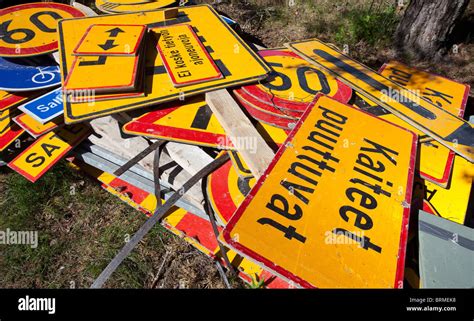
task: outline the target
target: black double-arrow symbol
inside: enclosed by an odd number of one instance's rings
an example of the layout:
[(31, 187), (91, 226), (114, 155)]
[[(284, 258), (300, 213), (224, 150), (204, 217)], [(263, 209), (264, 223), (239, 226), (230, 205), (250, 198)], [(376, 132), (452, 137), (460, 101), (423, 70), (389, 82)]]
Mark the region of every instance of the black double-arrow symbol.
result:
[[(116, 44), (114, 44), (114, 39), (109, 39), (103, 44), (97, 45), (100, 47), (105, 51), (106, 51), (113, 48), (119, 46)], [(116, 28), (111, 29), (105, 32), (109, 33), (109, 37), (111, 38), (115, 38), (119, 33), (123, 33), (124, 31), (118, 27), (114, 27)]]

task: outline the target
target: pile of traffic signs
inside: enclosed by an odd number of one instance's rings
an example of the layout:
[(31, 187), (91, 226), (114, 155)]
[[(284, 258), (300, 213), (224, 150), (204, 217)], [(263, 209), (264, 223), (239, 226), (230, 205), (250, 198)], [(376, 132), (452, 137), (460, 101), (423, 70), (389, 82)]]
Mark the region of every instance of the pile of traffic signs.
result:
[[(472, 256), (472, 229), (468, 228), (474, 166), (474, 127), (463, 119), (469, 86), (392, 61), (376, 72), (316, 39), (286, 44), (286, 48), (260, 50), (242, 40), (229, 23), (207, 5), (175, 7), (176, 1), (96, 1), (97, 8), (107, 14), (97, 16), (84, 6), (41, 3), (16, 6), (0, 10), (4, 35), (0, 40), (1, 69), (0, 134), (1, 160), (33, 183), (63, 157), (98, 180), (104, 189), (153, 218), (168, 199), (174, 206), (162, 217), (161, 224), (250, 283), (264, 281), (266, 287), (374, 288), (427, 287), (470, 287), (468, 268), (459, 264)], [(453, 254), (449, 263), (441, 257), (441, 248)], [(211, 165), (226, 157), (230, 158), (209, 169)], [(57, 50), (58, 64), (50, 53)], [(197, 179), (201, 182), (190, 187), (189, 182)]]

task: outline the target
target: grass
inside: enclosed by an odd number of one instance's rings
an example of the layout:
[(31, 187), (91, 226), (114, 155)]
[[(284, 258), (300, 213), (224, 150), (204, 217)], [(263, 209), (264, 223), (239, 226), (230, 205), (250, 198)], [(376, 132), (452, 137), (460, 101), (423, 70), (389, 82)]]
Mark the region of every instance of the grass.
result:
[(344, 14), (345, 17), (334, 35), (335, 42), (339, 44), (354, 45), (361, 41), (370, 46), (384, 47), (390, 44), (398, 22), (395, 7), (388, 6), (388, 7), (375, 10), (369, 7), (360, 9), (358, 8), (349, 10), (348, 12)]
[[(32, 248), (28, 245), (0, 245), (0, 287), (19, 288), (81, 288), (88, 287), (133, 234), (145, 222), (145, 216), (100, 188), (98, 183), (83, 174), (72, 169), (63, 160), (36, 183), (31, 183), (19, 175), (4, 168), (0, 169), (0, 230), (4, 231), (8, 228), (13, 231), (38, 231), (39, 243), (37, 248)], [(164, 253), (169, 250), (176, 258), (165, 265), (167, 271), (160, 283), (164, 287), (177, 287), (179, 282), (183, 283), (188, 287), (224, 287), (212, 262), (179, 238), (166, 231), (161, 225), (156, 225), (106, 283), (106, 287), (123, 288), (144, 288), (151, 287), (157, 269), (162, 264)], [(184, 264), (179, 255), (184, 252), (192, 254), (193, 260)]]

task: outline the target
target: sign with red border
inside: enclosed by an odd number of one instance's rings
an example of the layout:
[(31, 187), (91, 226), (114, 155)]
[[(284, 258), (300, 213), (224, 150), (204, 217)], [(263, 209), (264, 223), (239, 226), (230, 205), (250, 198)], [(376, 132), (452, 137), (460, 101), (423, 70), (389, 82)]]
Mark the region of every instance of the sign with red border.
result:
[(74, 50), (73, 49), (73, 54), (78, 55), (90, 55), (94, 56), (107, 55), (136, 55), (142, 43), (142, 40), (146, 31), (146, 26), (142, 25), (116, 24), (95, 24), (90, 26)]
[(318, 93), (322, 93), (343, 103), (347, 103), (351, 97), (352, 93), (352, 89), (335, 78), (326, 72), (309, 63), (288, 49), (271, 49), (259, 51), (259, 55), (271, 66), (273, 70), (270, 76), (271, 81), (263, 81), (258, 84), (244, 86), (241, 90), (252, 96), (256, 99), (267, 105), (284, 110), (304, 112), (313, 99)]
[(47, 133), (38, 139), (31, 145), (23, 151), (14, 159), (8, 165), (8, 166), (32, 182), (36, 181), (43, 175), (68, 152), (90, 134), (90, 127), (80, 124), (67, 126), (61, 128), (56, 131)]
[(11, 126), (5, 131), (0, 135), (0, 152), (4, 150), (16, 140), (19, 136), (25, 132), (22, 128), (15, 124), (11, 124)]
[(157, 28), (153, 28), (152, 31), (158, 34), (157, 49), (174, 86), (179, 87), (206, 82), (223, 78), (223, 75), (206, 49), (193, 30), (192, 26), (185, 24), (180, 24), (176, 25), (168, 26)]
[(254, 118), (266, 124), (280, 128), (289, 130), (293, 129), (296, 124), (297, 120), (292, 118), (288, 118), (288, 116), (282, 117), (275, 114), (271, 114), (267, 112), (262, 111), (262, 108), (258, 108), (246, 100), (246, 99), (239, 95), (239, 93), (235, 92), (235, 96), (248, 113)]
[[(380, 68), (379, 73), (395, 82), (401, 86), (419, 92), (420, 96), (430, 101), (449, 112), (461, 118), (464, 116), (465, 109), (470, 89), (469, 85), (464, 84), (399, 63), (395, 61), (391, 61), (386, 63)], [(420, 136), (420, 176), (425, 179), (443, 187), (447, 187), (451, 176), (455, 153), (434, 140), (430, 139), (427, 141), (423, 137), (423, 133), (391, 114), (381, 115), (381, 117), (415, 132)]]
[(58, 118), (54, 119), (44, 124), (40, 123), (28, 114), (23, 113), (12, 119), (16, 123), (32, 136), (35, 138), (37, 138), (42, 135), (55, 129), (59, 126), (63, 124), (63, 118)]
[[(246, 101), (256, 108), (271, 115), (278, 117), (293, 119), (298, 119), (302, 116), (303, 112), (297, 111), (293, 111), (286, 109), (282, 109), (275, 105), (274, 106), (264, 103), (260, 100), (257, 99), (253, 96), (249, 94), (241, 88), (233, 91), (235, 95), (241, 97)], [(308, 106), (312, 103), (310, 102), (307, 106)]]
[(318, 95), (316, 104), (305, 112), (301, 120), (280, 149), (267, 169), (228, 223), (223, 232), (224, 240), (233, 248), (274, 272), (304, 287), (338, 288), (403, 288), (404, 265), (417, 145), (417, 137), (414, 133), (327, 97)]
[(40, 95), (42, 93), (41, 91), (31, 92), (22, 92), (12, 93), (4, 91), (0, 91), (0, 111), (16, 106), (27, 100), (35, 97)]
[(4, 31), (3, 37), (0, 38), (0, 56), (7, 57), (22, 57), (38, 55), (48, 53), (58, 49), (58, 44), (56, 30), (57, 20), (68, 18), (81, 17), (86, 16), (83, 12), (71, 6), (57, 3), (30, 3), (10, 7), (0, 10), (0, 15), (1, 27)]
[(252, 177), (244, 178), (240, 177), (230, 161), (228, 162), (209, 175), (207, 181), (207, 192), (208, 198), (213, 210), (224, 224), (227, 224), (237, 209), (255, 184), (255, 179)]

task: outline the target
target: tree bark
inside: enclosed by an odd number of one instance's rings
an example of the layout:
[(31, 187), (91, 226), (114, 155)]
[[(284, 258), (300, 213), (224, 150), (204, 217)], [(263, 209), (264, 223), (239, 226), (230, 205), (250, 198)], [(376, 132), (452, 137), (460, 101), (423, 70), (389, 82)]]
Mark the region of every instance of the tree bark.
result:
[(459, 20), (464, 12), (470, 0), (411, 0), (404, 15), (401, 20), (396, 31), (395, 38), (399, 53), (417, 59), (439, 59), (446, 53), (450, 44), (449, 40), (455, 25)]

